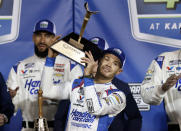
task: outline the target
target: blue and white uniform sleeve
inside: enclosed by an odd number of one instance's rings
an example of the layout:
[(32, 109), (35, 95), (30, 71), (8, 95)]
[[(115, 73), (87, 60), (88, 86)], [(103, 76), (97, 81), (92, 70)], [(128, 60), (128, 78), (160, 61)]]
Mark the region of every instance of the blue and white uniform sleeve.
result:
[(83, 70), (80, 65), (73, 61), (70, 61), (70, 77), (69, 75), (71, 81), (72, 80), (77, 79), (83, 76), (83, 71), (81, 70)]
[(124, 93), (116, 89), (116, 91), (111, 93), (110, 94), (105, 96), (101, 98), (98, 96), (95, 89), (93, 80), (88, 78), (84, 78), (84, 93), (87, 106), (89, 112), (94, 115), (110, 115), (115, 116), (125, 108), (126, 104), (126, 98)]
[(58, 84), (53, 84), (54, 82), (53, 83), (54, 68), (53, 68), (54, 66), (55, 58), (47, 58), (46, 61), (43, 72), (42, 77), (41, 83), (41, 87), (43, 91), (43, 96), (47, 98), (54, 99), (59, 99), (57, 100), (64, 99), (68, 99), (70, 98), (71, 88), (71, 81), (63, 82), (62, 82)]
[(162, 102), (163, 98), (164, 97), (166, 92), (164, 92), (161, 88), (163, 83), (162, 72), (163, 61), (164, 57), (163, 56), (159, 56), (157, 59), (153, 60), (150, 66), (147, 71), (146, 75), (142, 83), (141, 88), (141, 95), (143, 99), (144, 102), (148, 104), (158, 105)]
[[(17, 73), (18, 69), (18, 65), (16, 65), (12, 67), (9, 74), (8, 79), (6, 83), (7, 84), (7, 88), (9, 88), (13, 90), (14, 90), (18, 87), (21, 87), (19, 86), (20, 84), (18, 81), (18, 77)], [(20, 104), (22, 100), (21, 99), (21, 95), (19, 89), (16, 94), (12, 99), (12, 101), (15, 107), (15, 111), (19, 110), (17, 109), (20, 108)]]
[(14, 90), (19, 86), (17, 78), (17, 65), (15, 66), (12, 67), (14, 68), (11, 68), (8, 78), (7, 82), (6, 83), (8, 88), (12, 89), (13, 90)]

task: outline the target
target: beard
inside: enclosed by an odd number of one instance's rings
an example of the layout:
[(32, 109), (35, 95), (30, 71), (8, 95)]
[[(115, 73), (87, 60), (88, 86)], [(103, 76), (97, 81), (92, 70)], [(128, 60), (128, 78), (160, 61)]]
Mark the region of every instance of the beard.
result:
[(37, 46), (35, 44), (34, 46), (34, 50), (36, 55), (41, 58), (45, 58), (48, 54), (48, 47), (45, 51), (41, 52), (39, 51)]

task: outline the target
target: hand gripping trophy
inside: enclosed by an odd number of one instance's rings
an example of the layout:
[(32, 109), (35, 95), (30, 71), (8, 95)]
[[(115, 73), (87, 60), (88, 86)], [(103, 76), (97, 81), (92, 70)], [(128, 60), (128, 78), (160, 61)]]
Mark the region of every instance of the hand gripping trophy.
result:
[(39, 113), (39, 118), (37, 119), (35, 119), (34, 126), (35, 131), (49, 131), (47, 122), (46, 118), (43, 118), (42, 105), (43, 101), (43, 97), (42, 96), (43, 92), (41, 88), (40, 88), (38, 92), (38, 99)]
[[(89, 20), (91, 15), (94, 14), (95, 14), (99, 11), (89, 11), (88, 7), (88, 3), (87, 2), (84, 4), (85, 10), (86, 8), (86, 13), (84, 19), (81, 29), (80, 34), (77, 40), (77, 34), (73, 33), (72, 32), (69, 36), (68, 34), (68, 39), (67, 41), (66, 37), (61, 40), (57, 42), (53, 45), (50, 47), (54, 50), (66, 56), (84, 66), (85, 66), (85, 64), (80, 62), (82, 57), (85, 57), (85, 54), (83, 50), (85, 49), (85, 44), (89, 43), (88, 42), (88, 40), (85, 42), (81, 41), (85, 28)], [(90, 47), (92, 47), (91, 44)]]

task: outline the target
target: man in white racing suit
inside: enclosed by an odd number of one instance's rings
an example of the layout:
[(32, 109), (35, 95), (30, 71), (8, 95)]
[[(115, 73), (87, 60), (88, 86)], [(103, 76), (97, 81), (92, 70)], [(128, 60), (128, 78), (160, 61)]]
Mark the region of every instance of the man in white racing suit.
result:
[[(59, 36), (55, 36), (56, 32), (55, 31), (55, 26), (51, 21), (47, 20), (40, 20), (40, 21), (36, 23), (33, 35), (33, 41), (35, 45), (35, 52), (34, 56), (32, 56), (22, 61), (21, 61), (15, 66), (11, 69), (7, 82), (7, 85), (10, 91), (11, 96), (16, 109), (21, 109), (22, 111), (23, 122), (22, 123), (23, 131), (29, 131), (34, 130), (34, 119), (38, 118), (38, 91), (40, 87), (41, 80), (43, 68), (45, 63), (46, 57), (49, 53), (49, 46), (59, 38), (61, 37)], [(61, 55), (59, 55), (55, 58), (57, 59), (53, 58), (55, 62), (53, 66), (54, 66), (53, 73), (54, 79), (53, 81), (55, 85), (82, 76), (82, 71), (81, 67), (74, 62), (67, 58)], [(47, 118), (48, 126), (51, 130), (53, 130), (54, 122), (54, 116), (56, 112), (58, 104), (57, 101), (48, 100), (44, 100), (46, 101), (43, 101), (43, 117)], [(48, 57), (47, 60), (49, 59)]]
[(163, 53), (153, 60), (146, 74), (144, 81), (142, 82), (141, 93), (143, 99), (145, 103), (156, 105), (160, 104), (164, 99), (165, 108), (170, 122), (174, 124), (179, 124), (180, 130), (181, 128), (181, 78), (181, 50), (177, 50), (177, 51)]
[(86, 52), (87, 57), (82, 58), (82, 62), (87, 64), (87, 67), (85, 68), (84, 77), (80, 79), (77, 79), (71, 82), (61, 83), (59, 85), (55, 85), (52, 80), (53, 68), (49, 65), (53, 64), (46, 62), (43, 73), (42, 81), (42, 85), (44, 93), (44, 97), (47, 97), (53, 99), (70, 99), (71, 103), (69, 111), (68, 119), (66, 127), (66, 130), (71, 131), (96, 131), (94, 130), (101, 131), (107, 131), (110, 124), (115, 116), (125, 108), (126, 104), (126, 98), (123, 92), (117, 89), (115, 85), (111, 82), (115, 75), (119, 74), (122, 70), (122, 65), (124, 64), (125, 56), (123, 52), (119, 49), (115, 48), (110, 48), (104, 52), (103, 57), (100, 59), (97, 72), (94, 79), (89, 75), (94, 67), (94, 62), (93, 64), (94, 59), (91, 52)]

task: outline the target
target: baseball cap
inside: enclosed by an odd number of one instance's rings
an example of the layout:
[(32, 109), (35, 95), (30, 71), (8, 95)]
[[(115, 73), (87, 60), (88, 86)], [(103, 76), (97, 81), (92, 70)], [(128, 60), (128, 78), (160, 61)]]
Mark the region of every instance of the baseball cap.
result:
[(126, 58), (124, 53), (121, 49), (117, 48), (108, 48), (108, 49), (103, 51), (103, 54), (108, 54), (106, 53), (112, 54), (118, 57), (119, 58), (121, 63), (122, 63), (122, 68), (124, 66)]
[(34, 28), (34, 33), (38, 31), (46, 31), (55, 35), (56, 33), (56, 28), (54, 23), (50, 21), (45, 19), (46, 20), (41, 20), (37, 22)]
[(101, 50), (105, 50), (109, 48), (109, 46), (107, 42), (107, 41), (102, 38), (98, 37), (93, 37), (89, 39), (92, 43), (96, 44)]

